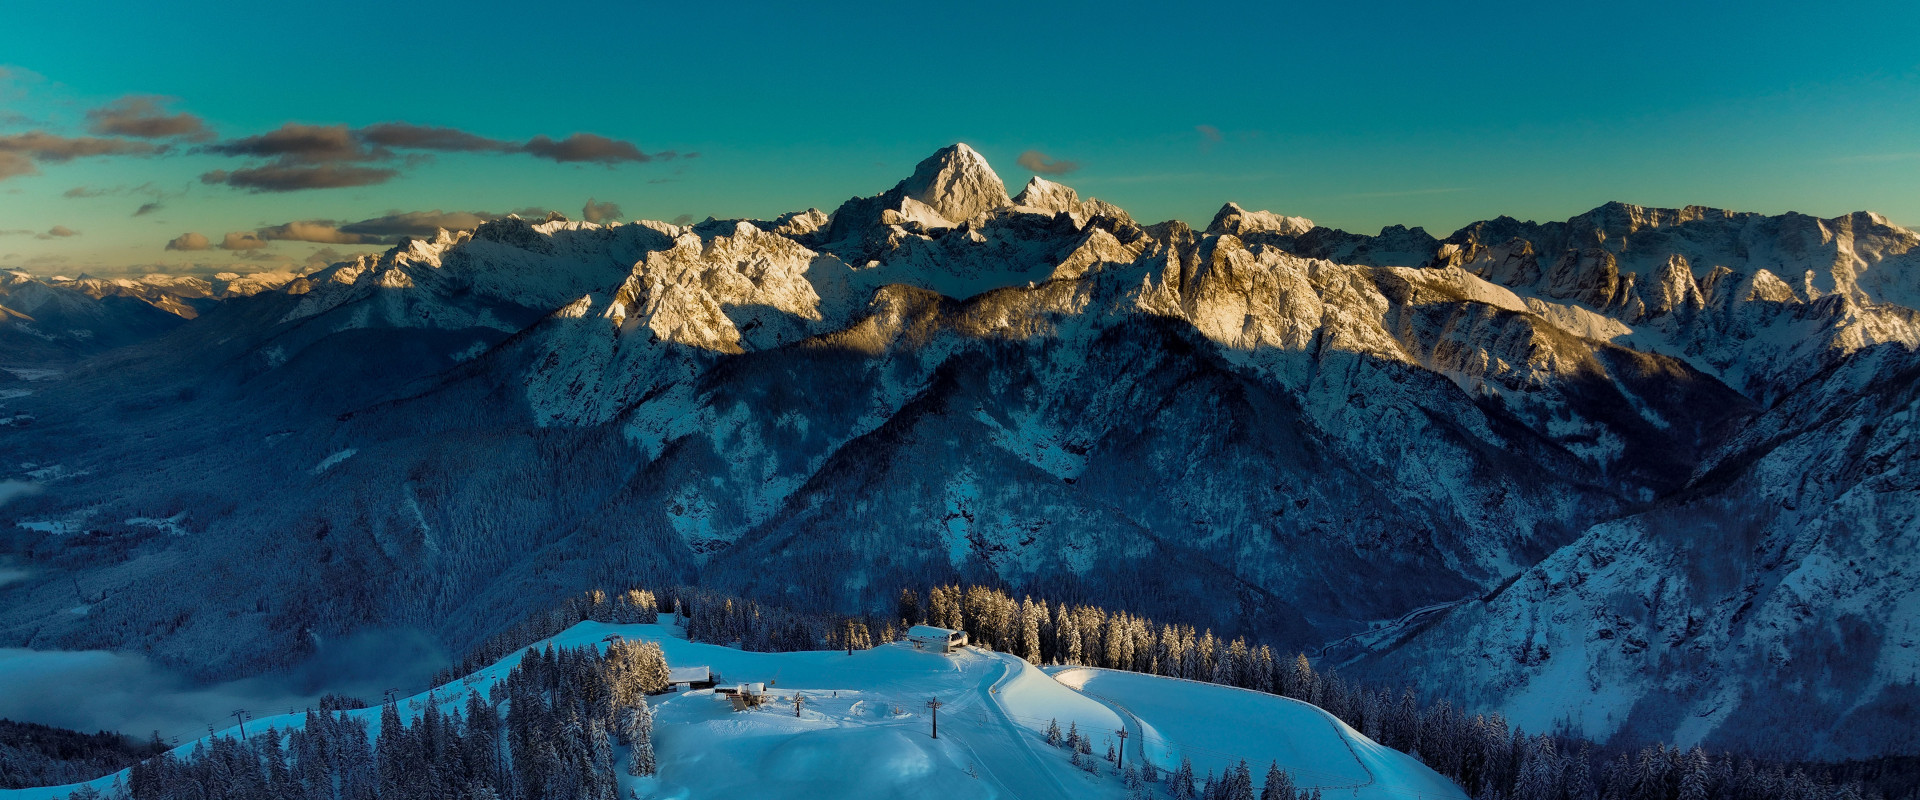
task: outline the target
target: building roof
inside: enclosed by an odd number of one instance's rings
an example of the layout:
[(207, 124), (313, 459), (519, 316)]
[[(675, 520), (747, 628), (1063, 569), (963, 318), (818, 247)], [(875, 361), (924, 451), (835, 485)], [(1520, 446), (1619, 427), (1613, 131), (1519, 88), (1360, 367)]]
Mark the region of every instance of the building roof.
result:
[(947, 639), (960, 631), (924, 625), (916, 625), (909, 628), (907, 632), (907, 638), (926, 639)]
[(711, 668), (707, 666), (684, 666), (682, 667), (669, 667), (668, 683), (693, 683), (711, 681)]

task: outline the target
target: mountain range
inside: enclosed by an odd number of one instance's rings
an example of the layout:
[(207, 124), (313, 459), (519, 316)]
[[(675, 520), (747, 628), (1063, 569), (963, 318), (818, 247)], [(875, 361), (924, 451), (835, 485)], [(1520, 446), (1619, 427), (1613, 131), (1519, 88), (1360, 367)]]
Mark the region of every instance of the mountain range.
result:
[(1116, 207), (1037, 176), (1013, 195), (978, 152), (954, 144), (887, 192), (766, 220), (607, 224), (509, 217), (302, 274), (193, 283), (1, 280), (0, 470), (32, 491), (0, 507), (1, 542), (24, 576), (0, 586), (0, 645), (141, 650), (210, 678), (281, 667), (364, 628), (414, 625), (456, 648), (486, 637), (488, 621), (532, 611), (589, 586), (696, 582), (796, 606), (885, 609), (901, 586), (956, 579), (1105, 603), (1313, 652), (1343, 671), (1501, 710), (1531, 731), (1567, 727), (1601, 740), (1660, 739), (1800, 757), (1914, 752), (1920, 609), (1911, 563), (1919, 537), (1920, 236), (1867, 211), (1834, 218), (1608, 204), (1563, 222), (1479, 221), (1442, 238), (1397, 225), (1367, 236), (1227, 203), (1203, 231), (1177, 221), (1141, 224)]

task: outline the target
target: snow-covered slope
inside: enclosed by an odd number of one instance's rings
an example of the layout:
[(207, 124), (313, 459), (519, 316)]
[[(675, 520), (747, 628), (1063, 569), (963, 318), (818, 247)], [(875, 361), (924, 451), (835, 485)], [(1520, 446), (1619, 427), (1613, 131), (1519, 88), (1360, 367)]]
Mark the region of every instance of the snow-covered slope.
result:
[[(0, 441), (0, 465), (59, 466), (57, 485), (0, 509), (0, 523), (28, 523), (35, 577), (0, 588), (0, 635), (39, 647), (137, 647), (210, 673), (238, 673), (302, 655), (310, 640), (380, 623), (427, 626), (456, 646), (486, 634), (485, 625), (614, 577), (705, 582), (804, 604), (863, 610), (890, 602), (901, 585), (956, 580), (1039, 587), (1307, 648), (1417, 609), (1506, 588), (1502, 617), (1434, 642), (1497, 642), (1565, 596), (1523, 595), (1513, 577), (1604, 541), (1620, 546), (1665, 508), (1685, 528), (1702, 502), (1752, 499), (1731, 476), (1780, 431), (1810, 431), (1821, 411), (1893, 378), (1867, 368), (1915, 347), (1913, 234), (1868, 213), (1827, 220), (1609, 205), (1563, 223), (1480, 222), (1443, 239), (1397, 225), (1370, 237), (1228, 204), (1204, 232), (1175, 221), (1143, 226), (1115, 207), (1036, 177), (1015, 197), (977, 151), (954, 144), (882, 194), (772, 219), (611, 225), (510, 218), (408, 244), (219, 304), (163, 338), (110, 352), (2, 402), (33, 422)], [(1835, 588), (1836, 603), (1809, 608), (1807, 626), (1836, 625), (1857, 602), (1871, 648), (1895, 640), (1889, 598), (1913, 584), (1905, 572)], [(1792, 463), (1822, 475), (1878, 470), (1877, 449), (1834, 446)], [(1901, 550), (1911, 529), (1887, 515), (1885, 542), (1833, 515), (1835, 547)], [(1621, 675), (1635, 694), (1685, 673), (1665, 661)], [(1842, 495), (1796, 481), (1782, 493), (1804, 509)], [(1716, 723), (1729, 732), (1771, 723), (1750, 706)], [(1743, 550), (1702, 547), (1713, 568), (1739, 571)], [(1523, 680), (1501, 677), (1482, 697), (1516, 704)], [(111, 521), (178, 518), (176, 536)], [(1442, 659), (1422, 680), (1439, 688), (1464, 669)], [(97, 602), (71, 615), (76, 579)]]
[[(776, 696), (771, 706), (739, 713), (711, 689), (652, 697), (657, 777), (620, 776), (623, 787), (653, 798), (1023, 798), (1039, 800), (1124, 796), (1124, 787), (1111, 768), (1088, 771), (1070, 764), (1068, 751), (1046, 744), (1045, 731), (1052, 721), (1084, 732), (1098, 742), (1126, 724), (1107, 698), (1121, 697), (1150, 712), (1131, 723), (1156, 722), (1159, 733), (1145, 755), (1159, 769), (1172, 770), (1183, 756), (1208, 765), (1225, 753), (1217, 729), (1191, 723), (1218, 714), (1233, 721), (1232, 754), (1263, 765), (1277, 762), (1302, 788), (1356, 789), (1356, 797), (1453, 799), (1465, 796), (1457, 787), (1405, 755), (1381, 747), (1316, 708), (1291, 700), (1156, 676), (1104, 674), (1097, 678), (1057, 681), (1016, 657), (971, 649), (946, 657), (898, 642), (856, 652), (755, 653), (686, 641), (672, 625), (623, 625), (583, 622), (547, 640), (558, 647), (605, 646), (610, 637), (658, 642), (671, 666), (708, 666), (724, 684), (763, 682)], [(485, 697), (527, 651), (523, 649), (461, 680), (399, 701), (406, 719), (416, 718), (430, 701), (447, 713), (461, 713), (471, 691)], [(56, 800), (80, 788), (76, 785), (0, 792), (0, 800)], [(254, 735), (269, 727), (285, 732), (304, 723), (303, 715), (278, 715), (252, 721)], [(347, 712), (367, 720), (370, 737), (379, 737), (380, 708)], [(927, 701), (940, 699), (937, 740)], [(89, 783), (105, 792), (122, 773)], [(1179, 707), (1187, 723), (1160, 713)], [(797, 714), (790, 699), (796, 694), (806, 698)], [(209, 736), (238, 737), (236, 727)], [(187, 758), (197, 742), (174, 751)], [(1100, 696), (1076, 691), (1087, 682)]]
[(1517, 723), (1537, 732), (1564, 722), (1594, 738), (1646, 739), (1833, 758), (1913, 752), (1920, 743), (1909, 721), (1920, 664), (1920, 594), (1908, 576), (1920, 531), (1920, 357), (1901, 347), (1880, 347), (1848, 360), (1768, 411), (1705, 460), (1688, 490), (1646, 512), (1601, 524), (1484, 600), (1468, 603), (1363, 667), (1375, 675), (1409, 676), (1479, 704), (1498, 705)]

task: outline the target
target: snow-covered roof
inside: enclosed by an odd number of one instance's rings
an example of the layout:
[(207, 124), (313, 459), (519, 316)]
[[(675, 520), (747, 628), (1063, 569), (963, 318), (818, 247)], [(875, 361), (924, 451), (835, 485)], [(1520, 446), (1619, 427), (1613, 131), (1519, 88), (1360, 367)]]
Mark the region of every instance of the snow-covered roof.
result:
[(925, 625), (916, 625), (909, 628), (907, 632), (908, 638), (917, 639), (948, 639), (959, 631)]
[(669, 667), (668, 683), (690, 683), (703, 682), (711, 680), (711, 672), (709, 666), (685, 666), (681, 667)]

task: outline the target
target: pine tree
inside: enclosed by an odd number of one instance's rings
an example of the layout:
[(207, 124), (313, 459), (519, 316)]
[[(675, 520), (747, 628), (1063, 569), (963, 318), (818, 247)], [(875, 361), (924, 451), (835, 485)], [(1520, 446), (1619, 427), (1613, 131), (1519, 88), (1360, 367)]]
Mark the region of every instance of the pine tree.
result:
[(1062, 745), (1063, 740), (1062, 735), (1057, 723), (1057, 718), (1053, 718), (1050, 722), (1049, 726), (1046, 732), (1046, 740), (1049, 745), (1057, 747)]
[(1169, 793), (1174, 800), (1195, 800), (1196, 796), (1195, 775), (1189, 758), (1183, 756), (1179, 768), (1170, 774), (1168, 779)]
[(1289, 774), (1279, 768), (1276, 761), (1270, 764), (1260, 796), (1260, 800), (1296, 800), (1296, 791)]
[(920, 623), (923, 619), (920, 608), (919, 598), (911, 587), (903, 589), (898, 602), (897, 613), (904, 626), (911, 626)]
[(1036, 607), (1030, 597), (1022, 602), (1021, 621), (1022, 628), (1020, 656), (1030, 663), (1039, 664), (1042, 658), (1039, 617), (1045, 613), (1043, 604)]
[(1222, 796), (1223, 800), (1254, 800), (1250, 767), (1247, 761), (1243, 759), (1228, 775), (1223, 776), (1223, 787)]
[(1696, 746), (1685, 754), (1682, 766), (1682, 772), (1679, 783), (1679, 800), (1705, 800), (1709, 795), (1709, 785), (1710, 775), (1708, 758), (1702, 749)]
[(654, 775), (658, 770), (651, 738), (653, 723), (652, 711), (643, 698), (632, 709), (632, 718), (628, 732), (631, 738), (628, 769), (629, 774), (637, 777)]
[(1081, 743), (1081, 737), (1077, 729), (1077, 721), (1070, 721), (1070, 727), (1065, 741), (1068, 748), (1077, 751)]

